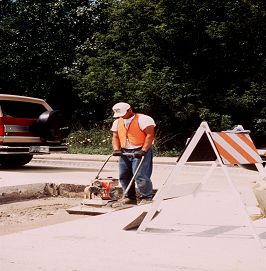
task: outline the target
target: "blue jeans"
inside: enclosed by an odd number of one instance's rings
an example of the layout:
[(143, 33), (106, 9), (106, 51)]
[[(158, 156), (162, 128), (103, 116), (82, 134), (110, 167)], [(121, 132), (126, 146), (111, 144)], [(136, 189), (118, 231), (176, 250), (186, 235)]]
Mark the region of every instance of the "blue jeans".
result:
[[(151, 180), (152, 169), (153, 161), (152, 163), (153, 156), (153, 152), (152, 148), (145, 154), (143, 162), (135, 178), (135, 181), (131, 186), (126, 196), (128, 198), (135, 200), (136, 196), (135, 183), (139, 190), (141, 198), (152, 198), (153, 188)], [(121, 185), (124, 191), (125, 191), (137, 168), (141, 160), (140, 158), (121, 156), (119, 159), (119, 177)], [(122, 152), (130, 153), (134, 153), (136, 151), (140, 150), (141, 148), (135, 149), (122, 149)]]

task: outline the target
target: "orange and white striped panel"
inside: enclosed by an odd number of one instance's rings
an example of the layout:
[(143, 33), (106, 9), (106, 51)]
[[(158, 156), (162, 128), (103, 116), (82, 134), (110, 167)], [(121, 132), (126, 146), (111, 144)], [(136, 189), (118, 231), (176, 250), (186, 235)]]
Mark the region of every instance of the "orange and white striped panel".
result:
[(258, 152), (260, 156), (266, 156), (266, 149), (257, 149)]
[(258, 153), (256, 148), (253, 142), (248, 133), (218, 132), (212, 132), (211, 135), (213, 139), (218, 152), (220, 155), (224, 164), (247, 164), (262, 163), (262, 160)]

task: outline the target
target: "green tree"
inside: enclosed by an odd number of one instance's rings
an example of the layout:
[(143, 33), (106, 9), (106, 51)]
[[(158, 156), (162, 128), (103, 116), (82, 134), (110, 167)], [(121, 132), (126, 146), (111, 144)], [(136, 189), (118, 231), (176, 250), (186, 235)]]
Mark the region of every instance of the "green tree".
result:
[(187, 136), (198, 127), (200, 121), (207, 120), (213, 129), (225, 129), (239, 123), (251, 130), (255, 125), (263, 125), (265, 117), (265, 51), (265, 2), (261, 0), (251, 1), (231, 1), (227, 0), (191, 1), (161, 0), (154, 1), (134, 0), (114, 1), (108, 12), (108, 29), (98, 32), (95, 36), (93, 53), (78, 56), (78, 65), (72, 68), (70, 74), (75, 83), (75, 88), (86, 105), (89, 105), (90, 114), (98, 121), (108, 119), (112, 105), (119, 100), (126, 100), (132, 104), (139, 110), (152, 115), (158, 122), (158, 134), (165, 134), (170, 138), (174, 138), (170, 145), (177, 144), (183, 145)]
[(265, 50), (266, 1), (262, 0), (241, 0), (237, 1), (225, 0), (188, 1), (162, 0), (149, 1), (145, 0), (21, 0), (14, 1), (2, 0), (0, 15), (0, 92), (37, 96), (63, 107), (76, 114), (75, 120), (80, 120), (82, 124), (111, 124), (111, 108), (114, 103), (121, 100), (128, 101), (139, 111), (149, 114), (155, 118), (157, 125), (158, 142), (162, 147), (183, 146), (186, 139), (198, 126), (202, 120), (207, 120), (214, 131), (229, 128), (236, 124), (242, 124), (246, 128), (254, 131), (256, 135), (265, 138), (266, 131)]
[(92, 37), (99, 21), (98, 17), (98, 10), (99, 6), (95, 1), (81, 0), (18, 0), (13, 2), (13, 7), (12, 12), (8, 12), (3, 17), (0, 23), (1, 40), (0, 65), (0, 86), (2, 92), (26, 95), (46, 98), (52, 102), (67, 107), (73, 105), (73, 96), (71, 90), (71, 85), (64, 73), (64, 68), (73, 63), (78, 49), (84, 42), (88, 42)]

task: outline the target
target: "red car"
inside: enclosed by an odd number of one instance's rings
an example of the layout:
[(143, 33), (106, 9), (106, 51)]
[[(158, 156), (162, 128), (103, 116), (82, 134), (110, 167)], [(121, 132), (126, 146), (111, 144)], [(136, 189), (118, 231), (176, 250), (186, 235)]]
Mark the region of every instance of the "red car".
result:
[(53, 152), (57, 152), (66, 151), (67, 149), (63, 142), (64, 138), (68, 135), (69, 131), (68, 125), (61, 112), (57, 110), (53, 110), (44, 100), (30, 97), (4, 94), (0, 94), (0, 167), (16, 167), (24, 165), (31, 161), (34, 154), (45, 154)]

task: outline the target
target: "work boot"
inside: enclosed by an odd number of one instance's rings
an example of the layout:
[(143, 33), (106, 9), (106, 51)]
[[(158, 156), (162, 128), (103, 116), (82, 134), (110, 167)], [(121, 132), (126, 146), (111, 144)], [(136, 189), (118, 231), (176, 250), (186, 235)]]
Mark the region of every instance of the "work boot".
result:
[(137, 204), (137, 200), (136, 199), (124, 198), (122, 199), (121, 199), (111, 205), (112, 208), (123, 207), (123, 206), (128, 204), (131, 205), (135, 205)]
[(140, 202), (139, 201), (138, 205), (142, 205), (152, 203), (152, 198), (142, 198)]

